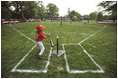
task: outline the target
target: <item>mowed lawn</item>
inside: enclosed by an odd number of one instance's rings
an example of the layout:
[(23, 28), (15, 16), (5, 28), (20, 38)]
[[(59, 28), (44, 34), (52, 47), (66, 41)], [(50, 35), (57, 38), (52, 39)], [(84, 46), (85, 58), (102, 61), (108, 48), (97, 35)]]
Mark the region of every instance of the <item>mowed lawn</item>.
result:
[[(89, 38), (80, 44), (85, 48), (85, 49), (91, 56), (102, 68), (105, 72), (103, 73), (68, 73), (66, 69), (66, 63), (64, 58), (64, 54), (59, 57), (58, 57), (53, 54), (51, 54), (50, 63), (48, 67), (48, 72), (46, 73), (37, 73), (17, 72), (11, 72), (12, 68), (22, 59), (35, 44), (30, 40), (25, 37), (10, 27), (10, 25), (8, 24), (1, 25), (1, 77), (6, 78), (116, 78), (117, 76), (117, 34), (117, 25), (111, 24), (98, 24), (91, 20), (89, 24), (85, 24), (80, 22), (71, 22), (73, 23), (67, 22), (63, 22), (63, 24), (61, 27), (60, 22), (28, 22), (16, 24), (11, 24), (11, 26), (21, 32), (25, 35), (34, 40), (35, 40), (36, 26), (39, 24), (45, 26), (44, 32), (46, 33), (50, 33), (55, 46), (54, 46), (53, 50), (56, 50), (56, 38), (58, 35), (59, 39), (59, 49), (62, 50), (62, 44), (67, 43), (65, 44), (74, 43), (78, 43), (87, 38)], [(66, 45), (64, 46), (66, 53), (70, 69), (73, 70), (100, 70), (83, 51), (79, 45)], [(46, 49), (43, 55), (44, 60), (41, 60), (37, 59), (36, 55), (38, 52), (39, 48), (36, 46), (25, 59), (18, 67), (17, 69), (32, 69), (41, 70), (45, 68), (46, 63), (48, 59), (50, 48), (49, 42), (50, 42), (48, 38), (43, 40), (43, 44), (44, 43)], [(93, 34), (98, 31), (100, 32), (96, 33), (94, 36), (90, 36)], [(105, 27), (103, 30), (99, 31), (101, 28)]]

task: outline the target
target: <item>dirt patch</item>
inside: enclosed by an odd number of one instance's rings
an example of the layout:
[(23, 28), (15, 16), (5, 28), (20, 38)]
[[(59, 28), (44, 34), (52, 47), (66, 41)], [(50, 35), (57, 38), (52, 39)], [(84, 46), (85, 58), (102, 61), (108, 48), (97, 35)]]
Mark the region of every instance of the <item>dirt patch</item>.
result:
[(64, 67), (60, 66), (59, 66), (56, 68), (60, 71), (63, 71), (64, 69)]

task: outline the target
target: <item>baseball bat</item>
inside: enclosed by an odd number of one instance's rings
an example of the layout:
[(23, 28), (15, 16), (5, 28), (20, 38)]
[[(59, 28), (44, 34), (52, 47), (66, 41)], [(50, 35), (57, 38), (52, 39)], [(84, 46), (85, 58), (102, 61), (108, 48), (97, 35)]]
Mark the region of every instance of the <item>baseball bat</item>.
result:
[(54, 44), (53, 44), (51, 36), (49, 36), (50, 42), (51, 47), (54, 47)]

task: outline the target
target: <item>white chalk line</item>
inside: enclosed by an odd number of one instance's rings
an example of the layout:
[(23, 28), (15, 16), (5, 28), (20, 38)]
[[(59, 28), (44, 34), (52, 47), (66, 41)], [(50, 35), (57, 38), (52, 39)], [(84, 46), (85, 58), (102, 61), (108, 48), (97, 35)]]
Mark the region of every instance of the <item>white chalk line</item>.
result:
[(80, 46), (83, 50), (88, 56), (91, 60), (100, 70), (100, 71), (104, 72), (104, 71), (100, 66), (100, 65), (96, 63), (96, 62), (91, 56), (80, 43)]
[(99, 32), (106, 28), (106, 26), (103, 27), (103, 28), (92, 34), (87, 38), (86, 38), (78, 43), (80, 43), (80, 44), (85, 41), (87, 40)]
[(97, 47), (91, 44), (88, 44), (94, 48), (98, 48)]
[(79, 34), (84, 35), (89, 35), (91, 34), (81, 33)]
[(76, 32), (64, 31), (55, 31), (53, 32), (60, 33), (67, 33), (76, 34)]
[(41, 72), (46, 73), (48, 71), (44, 70), (40, 70), (30, 69), (31, 70), (27, 69), (16, 69), (15, 72), (21, 72), (34, 73), (40, 73)]
[(10, 27), (14, 30), (21, 34), (23, 36), (35, 43), (36, 43), (36, 42), (24, 34), (16, 29), (17, 28), (12, 27), (10, 23)]
[[(10, 71), (15, 72), (13, 71), (17, 72), (28, 72), (35, 73), (33, 72), (37, 73), (42, 72), (46, 73), (48, 68), (48, 66), (50, 63), (50, 59), (52, 52), (51, 53), (52, 48), (51, 47), (50, 52), (48, 58), (48, 60), (44, 70), (38, 70), (32, 69), (34, 70), (22, 69), (15, 69), (19, 66), (17, 65), (21, 65), (19, 63)], [(79, 70), (73, 70), (75, 71), (71, 70), (70, 71), (69, 64), (68, 65), (66, 61), (66, 65), (67, 71), (69, 71), (71, 73), (79, 73), (77, 72), (81, 73), (85, 72), (84, 73), (89, 71), (90, 72), (96, 72), (96, 71), (91, 70), (79, 71), (81, 70), (77, 71)], [(20, 34), (24, 36), (30, 40), (32, 40), (32, 39), (28, 37), (19, 31), (14, 28), (13, 29), (15, 30), (20, 33)], [(26, 54), (23, 58), (24, 59), (20, 59), (22, 60), (19, 62), (21, 62), (27, 57), (30, 52)], [(64, 57), (67, 62), (67, 60), (66, 53), (64, 53)], [(97, 72), (102, 72), (104, 71), (101, 71), (97, 70)], [(90, 39), (88, 38), (84, 40)], [(93, 34), (92, 36), (94, 36)], [(33, 39), (33, 41), (34, 41), (34, 40)], [(82, 40), (82, 42), (83, 42), (83, 41)], [(64, 48), (64, 45), (63, 46)]]
[[(15, 65), (11, 71), (12, 72), (24, 72), (37, 73), (44, 72), (42, 73), (47, 73), (49, 64), (50, 64), (50, 56), (51, 58), (52, 50), (53, 48), (51, 46), (50, 53), (49, 54), (47, 63), (44, 69), (43, 70), (39, 70), (31, 69), (33, 70), (27, 69), (17, 69), (17, 68), (25, 59), (29, 54), (37, 45), (35, 44), (28, 52), (19, 62)], [(30, 40), (35, 43), (35, 41), (30, 38), (16, 29), (15, 28), (11, 26), (11, 25), (10, 23), (10, 27), (14, 30), (21, 34), (23, 36), (29, 39)]]
[(14, 66), (14, 68), (10, 71), (13, 72), (14, 72), (18, 66), (22, 63), (29, 54), (36, 46), (36, 43), (28, 52), (17, 64), (18, 65)]
[(48, 59), (44, 69), (39, 70), (33, 69), (17, 69), (17, 68), (25, 59), (34, 48), (35, 47), (36, 47), (36, 43), (35, 46), (32, 47), (32, 49), (19, 61), (15, 67), (14, 65), (14, 68), (10, 71), (13, 72), (21, 72), (34, 73), (47, 73), (49, 64), (50, 64), (50, 60), (52, 52), (52, 48), (53, 49), (51, 46), (50, 51), (48, 57)]
[(107, 27), (105, 25), (103, 28), (94, 33), (90, 35), (89, 36), (78, 43), (62, 43), (65, 45), (77, 45), (82, 43), (87, 40), (93, 36), (97, 33), (101, 31)]
[[(88, 52), (81, 46), (80, 46), (83, 50), (85, 53), (86, 54), (87, 54), (87, 55), (91, 60), (100, 70), (70, 70), (69, 63), (68, 65), (68, 60), (66, 54), (65, 47), (64, 49), (64, 44), (62, 44), (64, 52), (64, 58), (66, 62), (66, 69), (68, 72), (69, 73), (89, 73), (87, 72), (96, 73), (104, 73), (104, 70), (99, 66), (101, 65), (98, 65), (94, 59), (90, 56), (90, 53), (89, 55)], [(76, 43), (76, 45), (77, 45), (77, 44)], [(78, 43), (78, 45), (79, 45), (79, 44)], [(81, 44), (80, 43), (80, 45), (81, 45)]]
[(64, 46), (64, 44), (62, 44), (62, 46), (64, 53), (64, 58), (66, 62), (66, 69), (68, 73), (70, 71), (70, 67), (69, 66), (67, 57), (66, 52)]
[(104, 73), (104, 71), (98, 70), (70, 70), (69, 73)]
[[(66, 64), (66, 69), (68, 73), (89, 73), (87, 72), (96, 73), (104, 73), (104, 70), (100, 67), (101, 66), (96, 63), (96, 62), (85, 49), (81, 44), (82, 43), (87, 40), (91, 37), (95, 35), (97, 33), (101, 31), (105, 28), (107, 27), (105, 25), (103, 28), (92, 34), (88, 37), (78, 43), (68, 43), (62, 44), (62, 45), (64, 52), (64, 57)], [(91, 60), (100, 70), (70, 70), (69, 63), (68, 65), (68, 60), (66, 55), (66, 51), (65, 50), (64, 45), (78, 45), (82, 48), (86, 55), (87, 53), (88, 56)]]
[(58, 33), (62, 32), (60, 33), (66, 33), (66, 34), (70, 33), (71, 34), (78, 34), (85, 35), (89, 35), (91, 34), (81, 33), (74, 32), (66, 31), (54, 31), (54, 32)]
[(50, 63), (50, 59), (52, 54), (53, 47), (51, 47), (50, 52), (49, 54), (47, 63), (45, 67), (46, 73), (48, 71), (48, 67)]

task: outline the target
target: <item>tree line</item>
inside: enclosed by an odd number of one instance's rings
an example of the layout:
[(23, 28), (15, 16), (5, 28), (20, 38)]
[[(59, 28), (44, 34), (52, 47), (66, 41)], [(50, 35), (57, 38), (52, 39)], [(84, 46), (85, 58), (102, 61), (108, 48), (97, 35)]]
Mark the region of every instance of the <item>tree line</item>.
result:
[[(98, 11), (93, 12), (88, 15), (84, 15), (85, 18), (88, 18), (92, 20), (97, 19), (101, 19), (110, 20), (108, 19), (113, 20), (117, 20), (117, 1), (104, 1), (100, 3), (96, 6), (101, 7), (105, 9), (100, 12), (96, 12)], [(105, 12), (107, 12), (107, 15), (104, 15)]]
[[(50, 19), (54, 19), (60, 17), (59, 14), (59, 9), (55, 4), (49, 3), (46, 7), (44, 6), (42, 1), (1, 1), (1, 18), (8, 19), (12, 18), (19, 19), (23, 19), (36, 18), (40, 18), (41, 20)], [(88, 20), (103, 19), (111, 19), (116, 20), (117, 18), (117, 1), (104, 1), (98, 4), (99, 7), (103, 7), (104, 9), (103, 11), (99, 12), (96, 11), (91, 13), (88, 15), (83, 15), (83, 16), (79, 13), (74, 10), (71, 11), (67, 13), (67, 15), (60, 18), (69, 18), (73, 21), (80, 19), (80, 17), (84, 17), (84, 19)], [(13, 11), (9, 9), (10, 6), (14, 6), (15, 8), (15, 10)], [(104, 15), (104, 12), (108, 12), (108, 15)]]
[[(1, 18), (8, 19), (12, 18), (21, 19), (37, 18), (40, 18), (42, 20), (46, 18), (52, 18), (57, 17), (59, 16), (58, 12), (59, 10), (55, 4), (49, 3), (45, 8), (41, 1), (36, 1), (38, 2), (34, 1), (2, 1), (1, 4)], [(13, 10), (12, 12), (9, 8), (10, 6), (14, 6), (15, 8), (14, 12)]]

